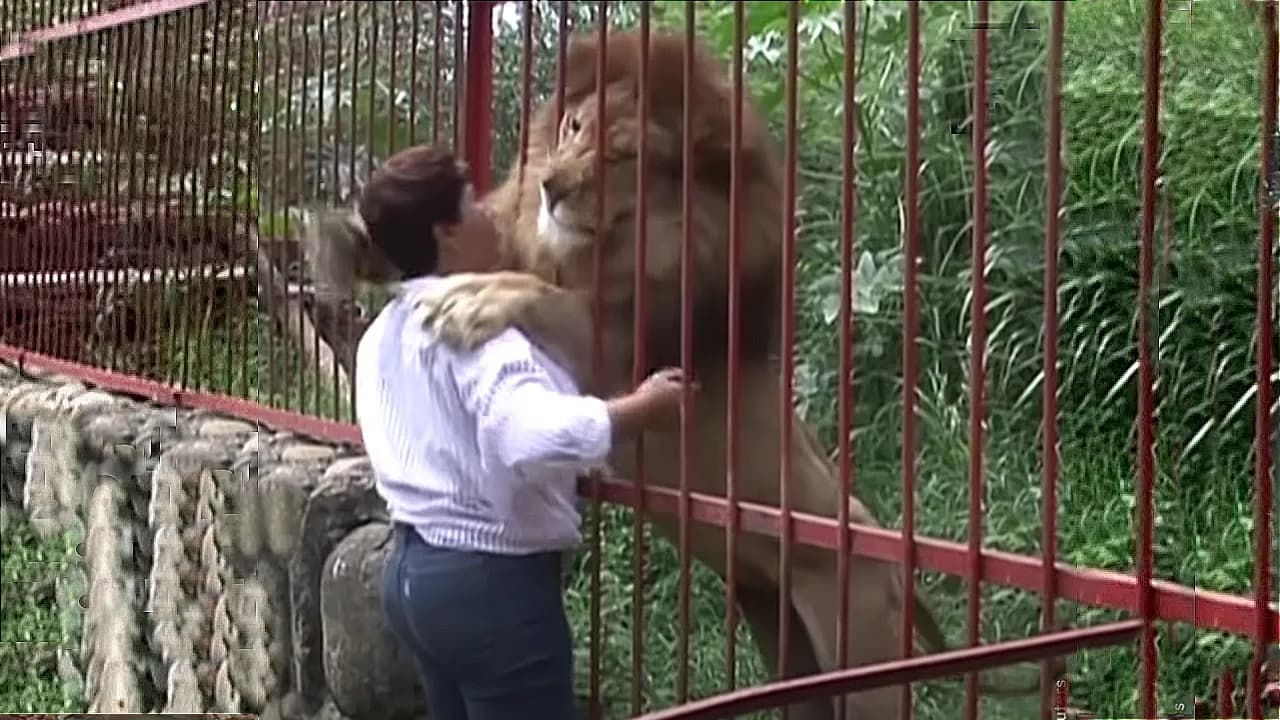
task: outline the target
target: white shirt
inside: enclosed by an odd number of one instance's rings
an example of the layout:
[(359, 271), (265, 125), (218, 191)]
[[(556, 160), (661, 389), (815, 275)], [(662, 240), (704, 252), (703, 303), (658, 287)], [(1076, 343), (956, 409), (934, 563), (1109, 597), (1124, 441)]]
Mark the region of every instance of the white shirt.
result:
[(576, 501), (576, 477), (592, 467), (601, 467), (611, 448), (611, 423), (603, 399), (581, 395), (572, 379), (516, 329), (509, 329), (472, 352), (455, 351), (412, 321), (408, 295), (440, 280), (437, 276), (408, 280), (361, 337), (357, 351), (355, 375), (357, 418), (376, 478), (377, 490), (387, 503), (392, 520), (413, 525), (428, 544), (503, 554), (524, 554), (567, 549), (581, 542), (580, 519)]

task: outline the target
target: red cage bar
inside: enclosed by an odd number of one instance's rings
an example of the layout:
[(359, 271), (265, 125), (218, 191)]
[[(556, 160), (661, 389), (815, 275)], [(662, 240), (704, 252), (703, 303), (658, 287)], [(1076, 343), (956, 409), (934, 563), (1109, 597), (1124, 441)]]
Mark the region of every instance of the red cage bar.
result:
[[(644, 606), (647, 544), (644, 529), (646, 507), (643, 498), (639, 498), (634, 511), (632, 532), (633, 552), (632, 574), (636, 581), (633, 586), (632, 601), (632, 649), (630, 713), (635, 716), (643, 712), (645, 703), (644, 664)], [(647, 134), (640, 134), (637, 147), (637, 205), (635, 234), (636, 240), (636, 268), (647, 268), (648, 210), (650, 170)], [(636, 272), (634, 291), (636, 297), (633, 342), (632, 382), (638, 384), (643, 381), (648, 362), (646, 336), (641, 330), (651, 311), (643, 272)], [(651, 29), (651, 8), (645, 3), (641, 6), (639, 22), (641, 41), (637, 117), (640, 127), (648, 126), (650, 112), (650, 70), (649, 45)], [(637, 449), (632, 479), (640, 489), (648, 486), (644, 458), (644, 439), (641, 435), (636, 441)]]
[[(970, 362), (969, 437), (969, 560), (972, 577), (981, 577), (983, 470), (985, 371), (987, 338), (985, 316), (987, 304), (986, 281), (987, 241), (987, 163), (988, 81), (989, 69), (988, 46), (989, 3), (984, 0), (978, 3), (975, 36), (975, 67), (972, 140), (973, 166), (975, 170), (971, 264), (973, 282), (971, 306), (972, 350)], [(968, 584), (967, 643), (972, 647), (978, 646), (981, 639), (981, 598), (979, 581)], [(965, 679), (964, 720), (978, 720), (978, 675), (970, 673)]]
[(1280, 624), (1270, 618), (1275, 592), (1271, 575), (1273, 521), (1274, 443), (1280, 441), (1274, 424), (1272, 370), (1274, 364), (1275, 312), (1275, 278), (1276, 214), (1280, 209), (1273, 196), (1277, 179), (1276, 156), (1278, 127), (1277, 116), (1280, 99), (1280, 33), (1276, 3), (1266, 3), (1261, 11), (1264, 19), (1265, 43), (1260, 74), (1262, 79), (1261, 137), (1260, 148), (1262, 188), (1259, 219), (1256, 337), (1257, 393), (1255, 423), (1254, 528), (1255, 546), (1253, 654), (1247, 683), (1246, 702), (1250, 717), (1261, 716), (1264, 693), (1271, 693), (1271, 703), (1276, 701), (1275, 690), (1280, 684), (1280, 667), (1272, 667), (1270, 679), (1263, 675), (1264, 660), (1280, 638)]
[[(1057, 433), (1058, 297), (1059, 219), (1063, 200), (1062, 175), (1062, 138), (1061, 77), (1065, 16), (1064, 3), (1055, 3), (1052, 10), (1047, 76), (1050, 87), (1046, 113), (1046, 209), (1045, 225), (1043, 313), (1044, 326), (1042, 416), (1042, 532), (1040, 546), (1043, 570), (1040, 631), (1049, 632), (1056, 628), (1057, 579), (1054, 569), (1057, 564), (1057, 496), (1059, 459)], [(1041, 712), (1053, 707), (1055, 694), (1046, 676), (1041, 685)], [(1045, 676), (1051, 671), (1047, 660), (1040, 669)]]
[(1152, 585), (1154, 552), (1155, 417), (1154, 410), (1155, 361), (1151, 351), (1151, 308), (1157, 165), (1159, 152), (1158, 139), (1161, 82), (1162, 0), (1148, 0), (1145, 33), (1143, 154), (1142, 165), (1142, 200), (1138, 302), (1139, 409), (1138, 426), (1138, 532), (1137, 569), (1138, 587), (1137, 610), (1144, 622), (1140, 640), (1140, 712), (1145, 717), (1156, 717), (1156, 666)]
[[(490, 174), (492, 150), (490, 119), (492, 104), (493, 69), (492, 56), (492, 11), (495, 3), (489, 0), (479, 0), (468, 3), (468, 23), (472, 31), (467, 33), (467, 66), (470, 76), (465, 86), (466, 106), (463, 117), (467, 129), (465, 137), (465, 155), (470, 167), (469, 176), (478, 193), (486, 192), (491, 185)], [(477, 27), (485, 29), (479, 32), (474, 31)]]
[[(696, 394), (683, 396), (677, 478), (657, 477), (640, 452), (625, 481), (584, 478), (579, 488), (591, 502), (588, 717), (607, 713), (605, 649), (615, 631), (606, 620), (602, 566), (604, 503), (631, 507), (629, 715), (649, 718), (722, 717), (900, 685), (903, 718), (913, 717), (913, 683), (963, 676), (963, 716), (980, 717), (979, 669), (1042, 660), (1041, 712), (1062, 708), (1067, 691), (1052, 682), (1050, 659), (1087, 648), (1136, 642), (1139, 652), (1137, 715), (1155, 717), (1166, 698), (1157, 695), (1156, 624), (1169, 621), (1250, 638), (1253, 652), (1242, 684), (1248, 717), (1262, 717), (1268, 681), (1263, 668), (1280, 623), (1272, 588), (1275, 202), (1259, 204), (1257, 251), (1253, 483), (1254, 587), (1241, 596), (1191, 588), (1158, 578), (1155, 551), (1159, 364), (1155, 233), (1163, 138), (1159, 123), (1168, 3), (1146, 0), (1143, 39), (1140, 221), (1137, 234), (1135, 570), (1130, 574), (1068, 566), (1059, 547), (1061, 315), (1058, 296), (1065, 209), (1063, 85), (1066, 3), (1048, 7), (1043, 153), (1045, 172), (1039, 556), (996, 551), (984, 546), (988, 459), (990, 252), (997, 232), (990, 192), (995, 120), (988, 106), (996, 34), (988, 1), (976, 3), (968, 155), (973, 181), (970, 200), (967, 389), (966, 541), (944, 541), (919, 534), (923, 320), (929, 309), (923, 284), (926, 99), (926, 4), (911, 0), (905, 6), (901, 373), (900, 530), (851, 523), (847, 501), (822, 518), (797, 508), (797, 350), (803, 142), (803, 93), (803, 4), (790, 3), (772, 27), (782, 68), (780, 268), (777, 507), (744, 499), (744, 370), (735, 352), (757, 318), (742, 316), (749, 180), (743, 163), (752, 5), (734, 2), (730, 16), (727, 206), (724, 496), (697, 492)], [(363, 174), (404, 143), (450, 139), (462, 149), (478, 192), (495, 185), (491, 167), (512, 143), (523, 175), (539, 95), (563, 118), (571, 31), (594, 39), (596, 79), (606, 77), (611, 36), (633, 15), (617, 3), (519, 2), (249, 3), (245, 0), (151, 0), (53, 25), (53, 4), (31, 30), (0, 8), (0, 68), (4, 142), (0, 180), (25, 194), (0, 186), (0, 358), (167, 404), (208, 409), (337, 442), (359, 445), (347, 375), (361, 323), (353, 297), (327, 308), (307, 280), (296, 226), (309, 202), (350, 203)], [(777, 541), (777, 646), (807, 631), (792, 613), (797, 556), (819, 547), (835, 562), (835, 654), (829, 670), (794, 679), (784, 650), (773, 682), (741, 690), (738, 675), (742, 538), (753, 535)], [(862, 331), (855, 304), (861, 214), (860, 107), (870, 10), (848, 1), (840, 9), (841, 137), (836, 330), (836, 444), (832, 471), (845, 498), (865, 484), (855, 476), (855, 340)], [(683, 41), (680, 134), (679, 364), (688, 375), (698, 371), (694, 347), (703, 321), (694, 290), (713, 280), (698, 275), (695, 180), (702, 168), (690, 140), (696, 133), (695, 44), (717, 10), (691, 3), (639, 5), (633, 13), (641, 37), (635, 111), (641, 129), (655, 119), (649, 38), (663, 26)], [(724, 529), (725, 694), (693, 701), (693, 535), (701, 525)], [(900, 660), (851, 667), (850, 566), (856, 557), (895, 563), (904, 583)], [(646, 671), (650, 556), (646, 525), (673, 517), (679, 561), (673, 707), (654, 711)], [(651, 369), (651, 204), (657, 165), (649, 133), (639, 133), (635, 178), (632, 382)], [(921, 571), (941, 572), (965, 581), (964, 648), (916, 657), (915, 586)], [(1040, 595), (1039, 636), (983, 645), (983, 583)], [(1261, 50), (1260, 175), (1274, 194), (1277, 88), (1276, 5), (1257, 3), (1265, 41)], [(1059, 599), (1132, 613), (1134, 618), (1083, 629), (1063, 629), (1055, 604)], [(603, 337), (604, 252), (595, 245), (593, 372), (608, 375)], [(505, 48), (494, 36), (515, 17), (519, 43), (517, 99), (504, 96)], [(590, 99), (573, 99), (594, 110), (596, 146), (608, 143), (603, 81)], [(1219, 715), (1233, 713), (1236, 676), (1228, 670), (1214, 686)], [(604, 190), (596, 193), (596, 226), (605, 225)], [(605, 182), (605, 153), (597, 153), (594, 173)], [(92, 173), (93, 181), (63, 182), (70, 172)], [(507, 101), (517, 122), (494, 120)], [(165, 66), (173, 72), (151, 78), (143, 69)], [(331, 97), (350, 95), (350, 113)]]
[[(730, 138), (731, 164), (729, 214), (728, 349), (741, 347), (742, 323), (741, 293), (743, 188), (744, 183), (741, 159), (743, 126), (744, 78), (745, 11), (743, 4), (734, 4), (733, 101)], [(726, 619), (725, 623), (727, 688), (731, 691), (736, 688), (737, 653), (736, 640), (738, 621), (736, 590), (736, 568), (740, 527), (739, 503), (737, 486), (741, 451), (739, 395), (741, 391), (740, 369), (736, 363), (731, 363), (727, 373), (726, 432), (726, 502), (729, 513), (724, 526), (726, 531), (725, 548), (727, 561), (725, 583)]]

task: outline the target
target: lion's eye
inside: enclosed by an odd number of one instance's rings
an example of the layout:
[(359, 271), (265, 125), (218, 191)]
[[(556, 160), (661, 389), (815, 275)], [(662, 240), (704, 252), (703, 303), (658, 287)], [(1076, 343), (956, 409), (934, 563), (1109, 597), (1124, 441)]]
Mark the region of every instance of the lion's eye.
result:
[(576, 133), (580, 131), (581, 127), (580, 121), (575, 117), (571, 117), (569, 123), (569, 129), (571, 133)]

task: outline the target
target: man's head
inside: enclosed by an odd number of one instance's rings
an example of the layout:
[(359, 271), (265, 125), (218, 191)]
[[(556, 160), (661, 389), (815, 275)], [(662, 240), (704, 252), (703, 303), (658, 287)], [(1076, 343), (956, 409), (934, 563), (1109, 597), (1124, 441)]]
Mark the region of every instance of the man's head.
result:
[(346, 216), (320, 216), (307, 233), (313, 277), (322, 291), (345, 296), (361, 285), (381, 285), (419, 276), (494, 269), (500, 257), (498, 233), (491, 219), (477, 202), (463, 166), (448, 149), (436, 146), (416, 146), (392, 155), (372, 176), (361, 192), (355, 211)]
[(497, 236), (492, 222), (477, 202), (463, 167), (449, 150), (436, 146), (416, 146), (395, 154), (376, 172), (362, 191), (357, 211), (372, 245), (405, 277), (491, 269), (498, 259)]

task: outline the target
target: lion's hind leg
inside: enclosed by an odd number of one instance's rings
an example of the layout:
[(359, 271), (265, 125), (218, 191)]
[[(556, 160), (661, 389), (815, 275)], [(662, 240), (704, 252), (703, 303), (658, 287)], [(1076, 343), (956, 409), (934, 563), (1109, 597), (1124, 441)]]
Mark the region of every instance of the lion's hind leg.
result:
[(496, 272), (491, 273), (460, 273), (448, 276), (428, 289), (418, 291), (410, 298), (415, 321), (449, 345), (464, 350), (471, 350), (496, 336), (509, 327), (515, 325), (529, 306), (561, 290), (531, 274), (515, 272)]
[[(847, 652), (848, 667), (853, 667), (899, 659), (901, 655), (900, 629), (901, 601), (894, 589), (896, 566), (866, 557), (855, 556), (850, 559)], [(793, 570), (792, 598), (797, 612), (813, 644), (818, 662), (826, 672), (838, 669), (836, 618), (840, 611), (835, 561), (818, 566), (800, 566)], [(845, 696), (846, 717), (850, 720), (871, 720), (875, 718), (898, 716), (901, 700), (901, 687), (889, 686)]]
[[(776, 678), (783, 649), (780, 645), (780, 618), (779, 595), (777, 589), (762, 589), (739, 585), (737, 592), (738, 603), (744, 619), (752, 631), (752, 636), (767, 666)], [(791, 627), (786, 650), (786, 677), (791, 678), (811, 675), (821, 672), (821, 668), (815, 656), (813, 647), (798, 614), (791, 609)], [(792, 720), (830, 720), (833, 716), (833, 706), (830, 700), (814, 700), (788, 706), (788, 717)]]

